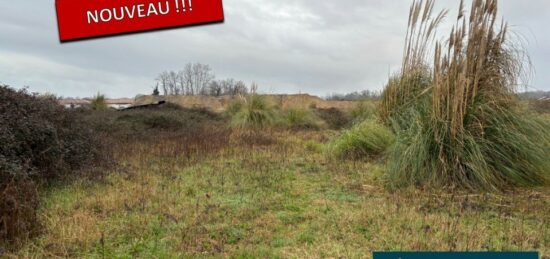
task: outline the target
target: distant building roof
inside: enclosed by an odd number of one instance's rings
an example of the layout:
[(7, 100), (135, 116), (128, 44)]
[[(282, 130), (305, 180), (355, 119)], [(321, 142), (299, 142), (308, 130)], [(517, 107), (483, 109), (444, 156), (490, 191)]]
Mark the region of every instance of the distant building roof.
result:
[(90, 101), (82, 99), (66, 98), (68, 99), (62, 99), (58, 100), (58, 103), (61, 105), (89, 105), (90, 103)]
[(107, 99), (106, 102), (107, 104), (116, 105), (134, 104), (134, 99), (128, 98), (120, 98), (116, 99)]

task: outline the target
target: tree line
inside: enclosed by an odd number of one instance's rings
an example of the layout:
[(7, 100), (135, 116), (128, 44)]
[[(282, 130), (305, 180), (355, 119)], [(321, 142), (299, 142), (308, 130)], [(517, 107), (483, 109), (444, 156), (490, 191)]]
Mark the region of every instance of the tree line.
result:
[(215, 78), (215, 74), (209, 65), (198, 63), (187, 63), (182, 70), (176, 71), (165, 71), (159, 74), (156, 80), (156, 86), (153, 92), (153, 95), (160, 95), (162, 90), (162, 95), (186, 95), (190, 96), (199, 95), (218, 96), (227, 95), (231, 95), (231, 96), (248, 94), (249, 89), (243, 81), (238, 81), (232, 78), (217, 80)]
[(543, 100), (550, 99), (550, 91), (546, 91), (538, 90), (539, 91), (535, 91), (521, 92), (517, 94), (518, 98), (522, 100)]
[(350, 101), (371, 100), (379, 100), (381, 97), (382, 93), (383, 92), (379, 91), (364, 90), (359, 92), (357, 91), (345, 94), (337, 94), (335, 93), (330, 95), (325, 98), (326, 100), (335, 101)]

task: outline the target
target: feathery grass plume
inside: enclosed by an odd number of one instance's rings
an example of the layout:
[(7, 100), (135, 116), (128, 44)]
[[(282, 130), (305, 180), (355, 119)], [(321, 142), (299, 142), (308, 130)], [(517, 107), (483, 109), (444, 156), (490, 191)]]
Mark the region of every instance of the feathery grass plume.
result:
[(334, 140), (329, 144), (327, 149), (329, 153), (341, 159), (351, 159), (353, 160), (369, 158), (377, 158), (383, 155), (386, 151), (393, 143), (395, 138), (392, 132), (385, 127), (374, 120), (368, 120), (354, 126), (350, 129), (346, 131), (340, 136)]
[[(393, 126), (397, 134), (397, 140), (391, 154), (388, 167), (390, 183), (397, 186), (408, 185), (448, 186), (477, 190), (503, 190), (509, 187), (534, 186), (548, 183), (550, 171), (549, 157), (550, 129), (548, 124), (519, 110), (514, 94), (524, 70), (526, 55), (507, 38), (507, 25), (497, 25), (497, 0), (473, 0), (469, 19), (465, 15), (462, 0), (456, 23), (446, 44), (436, 43), (433, 61), (433, 68), (429, 78), (418, 87), (416, 81), (409, 81), (426, 68), (426, 49), (434, 45), (424, 36), (431, 30), (417, 29), (430, 27), (433, 2), (415, 2), (412, 7), (401, 75), (390, 79), (384, 98), (381, 115), (383, 121)], [(420, 13), (426, 14), (419, 18)], [(418, 41), (413, 38), (425, 39)]]
[(393, 124), (404, 121), (398, 118), (402, 114), (414, 104), (418, 98), (425, 96), (426, 92), (430, 87), (432, 76), (427, 60), (427, 56), (429, 53), (429, 48), (433, 43), (435, 39), (437, 26), (443, 21), (448, 11), (442, 11), (433, 17), (434, 0), (420, 1), (415, 0), (411, 6), (409, 17), (408, 28), (405, 39), (405, 45), (401, 72), (391, 77), (383, 93), (381, 104), (378, 112), (381, 120), (387, 125)]

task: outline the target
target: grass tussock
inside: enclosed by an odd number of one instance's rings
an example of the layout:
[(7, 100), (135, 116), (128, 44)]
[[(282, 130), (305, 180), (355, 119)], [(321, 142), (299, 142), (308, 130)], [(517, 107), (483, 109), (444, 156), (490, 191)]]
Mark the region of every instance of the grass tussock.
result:
[(239, 101), (231, 105), (228, 111), (232, 117), (231, 118), (231, 125), (234, 129), (243, 130), (251, 130), (255, 131), (264, 129), (273, 126), (276, 121), (276, 115), (274, 107), (270, 104), (265, 96), (254, 94), (247, 96), (241, 96)]
[(328, 149), (330, 154), (341, 159), (369, 159), (377, 158), (383, 155), (386, 151), (394, 142), (394, 136), (392, 132), (382, 125), (373, 120), (369, 120), (356, 125), (350, 129), (345, 131), (328, 145)]
[[(464, 11), (464, 1), (460, 3), (458, 18), (446, 44), (434, 43), (435, 30), (446, 13), (442, 12), (434, 17), (432, 13), (434, 1), (416, 1), (411, 8), (402, 71), (396, 76), (391, 78), (385, 91), (380, 114), (383, 121), (394, 129), (398, 138), (388, 162), (389, 180), (394, 185), (450, 186), (475, 190), (504, 190), (510, 187), (536, 186), (548, 183), (550, 169), (549, 156), (550, 126), (520, 110), (514, 94), (525, 67), (525, 54), (519, 50), (509, 38), (506, 24), (497, 24), (497, 2), (492, 0), (473, 0), (469, 18)], [(428, 53), (433, 53), (433, 64), (428, 65)], [(434, 52), (428, 50), (435, 45)]]

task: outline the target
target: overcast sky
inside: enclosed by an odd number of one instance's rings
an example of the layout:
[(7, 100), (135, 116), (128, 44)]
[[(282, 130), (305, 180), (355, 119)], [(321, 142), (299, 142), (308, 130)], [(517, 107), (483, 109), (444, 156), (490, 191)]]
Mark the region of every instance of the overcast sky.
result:
[[(224, 0), (225, 23), (212, 25), (145, 33), (60, 44), (57, 28), (54, 0), (0, 0), (0, 83), (17, 87), (29, 86), (31, 91), (43, 93), (48, 92), (63, 96), (84, 97), (100, 92), (112, 97), (132, 97), (138, 94), (150, 94), (157, 74), (164, 70), (180, 70), (187, 62), (199, 62), (211, 65), (218, 79), (230, 77), (248, 82), (256, 81), (264, 93), (308, 93), (324, 96), (330, 93), (381, 89), (391, 71), (399, 68), (409, 6), (412, 0), (334, 0), (330, 1), (312, 0)], [(531, 89), (550, 90), (550, 0), (500, 0), (500, 14), (512, 25), (512, 29), (527, 39), (527, 44), (535, 69), (535, 74), (530, 83)], [(453, 9), (447, 20), (451, 21), (455, 16), (458, 0), (436, 0), (436, 7)]]

